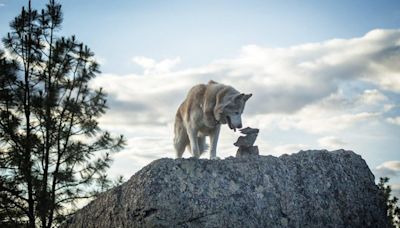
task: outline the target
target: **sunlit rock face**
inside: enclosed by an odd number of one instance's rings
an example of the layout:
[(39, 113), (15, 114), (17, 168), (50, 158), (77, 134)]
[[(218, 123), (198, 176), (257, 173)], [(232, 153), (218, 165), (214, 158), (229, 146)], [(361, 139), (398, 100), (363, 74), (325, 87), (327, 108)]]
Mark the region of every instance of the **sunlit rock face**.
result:
[(374, 182), (374, 177), (364, 160), (354, 152), (341, 150), (329, 152), (324, 150), (321, 151), (304, 151), (294, 154), (277, 157), (269, 156), (252, 156), (219, 160), (197, 159), (171, 159), (165, 158), (157, 160), (142, 169), (124, 184), (105, 193), (78, 212), (63, 226), (68, 227), (389, 227), (387, 221), (385, 203)]

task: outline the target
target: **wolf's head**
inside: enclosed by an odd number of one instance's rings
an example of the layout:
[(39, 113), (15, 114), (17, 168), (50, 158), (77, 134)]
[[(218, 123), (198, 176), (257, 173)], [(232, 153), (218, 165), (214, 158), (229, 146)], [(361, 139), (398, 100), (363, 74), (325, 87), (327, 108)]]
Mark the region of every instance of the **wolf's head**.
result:
[(218, 121), (223, 124), (228, 124), (229, 127), (235, 131), (236, 131), (236, 128), (242, 128), (242, 123), (241, 116), (243, 112), (245, 105), (246, 101), (253, 95), (251, 94), (238, 93), (231, 96), (228, 96), (223, 99), (222, 99), (221, 103), (216, 105), (218, 110), (215, 117), (216, 117), (217, 121)]

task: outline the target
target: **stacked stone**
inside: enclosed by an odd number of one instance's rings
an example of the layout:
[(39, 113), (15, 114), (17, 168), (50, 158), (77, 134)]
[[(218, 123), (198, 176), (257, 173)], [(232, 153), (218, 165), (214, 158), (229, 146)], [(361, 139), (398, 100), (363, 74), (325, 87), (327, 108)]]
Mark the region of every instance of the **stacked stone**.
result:
[(240, 136), (237, 141), (233, 144), (238, 147), (240, 148), (237, 151), (236, 157), (244, 157), (254, 155), (259, 155), (259, 151), (257, 146), (252, 146), (255, 142), (258, 135), (259, 129), (258, 129), (247, 127), (248, 128), (241, 129), (240, 132), (246, 136)]

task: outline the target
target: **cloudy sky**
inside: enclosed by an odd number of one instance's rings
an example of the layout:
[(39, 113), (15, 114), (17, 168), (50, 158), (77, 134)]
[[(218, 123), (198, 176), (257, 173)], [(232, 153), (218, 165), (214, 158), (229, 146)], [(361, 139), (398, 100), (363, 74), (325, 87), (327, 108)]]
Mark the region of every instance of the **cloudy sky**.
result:
[[(110, 171), (112, 175), (122, 174), (127, 178), (152, 160), (163, 157), (175, 157), (172, 145), (174, 115), (177, 108), (191, 86), (213, 80), (232, 85), (240, 91), (254, 94), (247, 104), (243, 119), (244, 125), (259, 128), (260, 132), (257, 143), (262, 154), (278, 156), (285, 153), (295, 153), (302, 149), (324, 149), (333, 150), (342, 148), (354, 151), (362, 156), (376, 176), (389, 176), (396, 191), (400, 191), (400, 1), (335, 0), (321, 1), (207, 1), (87, 1), (69, 0), (62, 1), (64, 12), (64, 24), (61, 33), (65, 35), (74, 35), (93, 49), (102, 67), (102, 73), (91, 83), (93, 87), (103, 87), (109, 94), (110, 111), (99, 121), (103, 127), (113, 132), (124, 134), (129, 141), (126, 149), (115, 155), (115, 161)], [(0, 33), (3, 37), (9, 29), (8, 24), (27, 1), (17, 0), (0, 0)], [(234, 156), (236, 149), (232, 144), (239, 135), (223, 127), (217, 153), (218, 157)], [(36, 0), (33, 6), (42, 7), (46, 1)]]

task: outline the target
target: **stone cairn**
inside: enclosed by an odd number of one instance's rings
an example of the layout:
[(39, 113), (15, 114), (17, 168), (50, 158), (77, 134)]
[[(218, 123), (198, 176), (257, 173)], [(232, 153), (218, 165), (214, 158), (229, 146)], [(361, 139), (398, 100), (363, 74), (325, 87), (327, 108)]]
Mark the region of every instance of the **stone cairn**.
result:
[(259, 129), (247, 127), (248, 128), (241, 129), (240, 132), (246, 136), (240, 136), (237, 141), (233, 144), (238, 147), (240, 148), (237, 150), (236, 157), (245, 157), (255, 155), (259, 155), (259, 151), (257, 146), (252, 146), (255, 142), (258, 135)]

